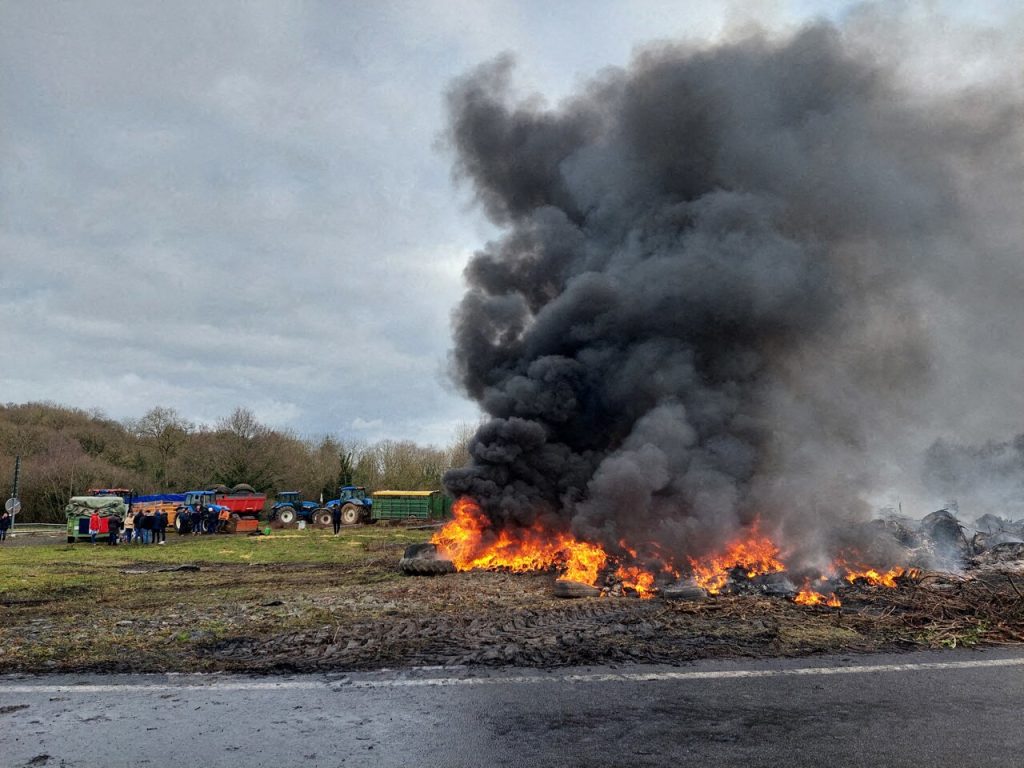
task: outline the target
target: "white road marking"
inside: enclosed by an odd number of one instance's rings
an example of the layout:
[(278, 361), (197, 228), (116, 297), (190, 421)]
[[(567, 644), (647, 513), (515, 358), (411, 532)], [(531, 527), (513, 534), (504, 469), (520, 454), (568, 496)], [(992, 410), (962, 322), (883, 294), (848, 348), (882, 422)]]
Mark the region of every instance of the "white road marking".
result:
[(806, 667), (769, 670), (731, 670), (676, 672), (656, 672), (528, 675), (481, 677), (434, 677), (379, 680), (285, 680), (266, 682), (219, 680), (197, 683), (157, 683), (57, 685), (39, 684), (0, 684), (0, 695), (40, 693), (52, 694), (145, 692), (206, 690), (215, 691), (268, 691), (364, 689), (500, 685), (509, 684), (640, 682), (654, 682), (700, 680), (720, 680), (798, 676), (893, 673), (935, 670), (958, 670), (1024, 666), (1024, 658), (997, 659), (831, 667)]

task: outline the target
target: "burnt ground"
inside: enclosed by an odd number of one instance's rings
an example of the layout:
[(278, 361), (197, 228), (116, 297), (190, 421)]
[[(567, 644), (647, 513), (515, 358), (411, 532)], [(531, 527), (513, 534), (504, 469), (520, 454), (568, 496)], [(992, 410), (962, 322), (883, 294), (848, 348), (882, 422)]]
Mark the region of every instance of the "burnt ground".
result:
[[(766, 657), (1004, 644), (1024, 641), (1024, 578), (1002, 564), (967, 577), (931, 574), (893, 589), (860, 585), (844, 589), (842, 609), (801, 607), (784, 598), (755, 595), (713, 597), (701, 602), (609, 597), (568, 600), (552, 596), (553, 575), (476, 572), (434, 577), (407, 577), (398, 573), (397, 560), (410, 536), (376, 533), (333, 540), (313, 530), (309, 539), (282, 537), (265, 545), (228, 536), (202, 547), (187, 540), (161, 550), (153, 562), (127, 548), (58, 547), (59, 557), (0, 569), (0, 644), (4, 672), (79, 671), (323, 671), (435, 665), (508, 665), (546, 667), (627, 662), (678, 663), (707, 658)], [(256, 562), (278, 546), (293, 562)], [(186, 560), (197, 570), (167, 570)]]

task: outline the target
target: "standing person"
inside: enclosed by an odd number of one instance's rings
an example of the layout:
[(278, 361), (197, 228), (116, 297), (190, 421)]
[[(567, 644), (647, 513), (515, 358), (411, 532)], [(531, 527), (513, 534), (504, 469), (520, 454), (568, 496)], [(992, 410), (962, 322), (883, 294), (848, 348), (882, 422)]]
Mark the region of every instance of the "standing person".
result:
[(115, 513), (108, 518), (108, 545), (113, 546), (117, 544), (122, 522), (120, 516)]
[(124, 543), (131, 544), (134, 532), (134, 522), (136, 514), (133, 510), (129, 509), (124, 522)]
[(89, 521), (89, 534), (92, 545), (96, 545), (96, 538), (100, 530), (100, 517), (97, 511), (94, 510), (90, 516)]
[(335, 536), (339, 535), (341, 526), (341, 504), (337, 504), (331, 508), (331, 516), (334, 534)]
[(154, 516), (154, 538), (156, 543), (161, 544), (166, 544), (166, 530), (168, 522), (168, 518), (167, 513), (163, 510), (158, 510)]
[(145, 545), (151, 543), (153, 518), (151, 514), (143, 513), (138, 517), (136, 519), (136, 527), (137, 535), (139, 532), (139, 525), (141, 524), (142, 543)]
[(12, 519), (10, 514), (5, 510), (0, 511), (0, 543), (2, 543), (6, 538), (11, 525)]
[(217, 525), (218, 519), (217, 510), (211, 505), (207, 511), (207, 521), (206, 519), (207, 528), (206, 532), (209, 534), (215, 534), (217, 530)]
[(203, 511), (201, 505), (196, 504), (189, 513), (190, 523), (193, 536), (201, 534), (202, 532)]

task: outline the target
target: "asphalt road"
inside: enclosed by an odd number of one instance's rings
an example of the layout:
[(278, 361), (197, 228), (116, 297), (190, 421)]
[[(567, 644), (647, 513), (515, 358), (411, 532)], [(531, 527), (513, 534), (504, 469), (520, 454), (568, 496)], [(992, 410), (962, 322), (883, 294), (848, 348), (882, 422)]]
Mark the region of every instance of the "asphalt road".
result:
[(339, 676), (252, 677), (212, 675), (0, 677), (0, 766), (26, 766), (187, 768), (319, 766), (692, 766), (725, 767), (869, 766), (873, 768), (1024, 765), (1024, 649), (1006, 651), (929, 653), (756, 662), (708, 662), (682, 667), (636, 667), (474, 672), (438, 669)]

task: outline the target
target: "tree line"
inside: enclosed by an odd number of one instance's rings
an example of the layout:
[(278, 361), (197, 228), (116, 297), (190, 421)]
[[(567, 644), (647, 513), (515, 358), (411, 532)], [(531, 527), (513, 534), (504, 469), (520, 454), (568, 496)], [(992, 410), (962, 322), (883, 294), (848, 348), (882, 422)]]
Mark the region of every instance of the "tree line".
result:
[(364, 485), (369, 489), (428, 490), (441, 488), (441, 476), (447, 469), (465, 464), (473, 425), (462, 425), (450, 446), (424, 446), (411, 441), (384, 440), (372, 443), (346, 443), (329, 436), (310, 438), (262, 425), (251, 411), (239, 407), (212, 427), (192, 424), (171, 408), (155, 407), (138, 420), (116, 421), (98, 413), (46, 403), (0, 405), (0, 485), (6, 498), (12, 491), (15, 456), (22, 456), (19, 494), (23, 510), (18, 519), (24, 522), (63, 521), (63, 509), (70, 497), (98, 487), (125, 487), (140, 493), (179, 492), (221, 484), (231, 486), (244, 482), (269, 495), (281, 490), (297, 490), (314, 500), (334, 498), (339, 486), (346, 484)]

